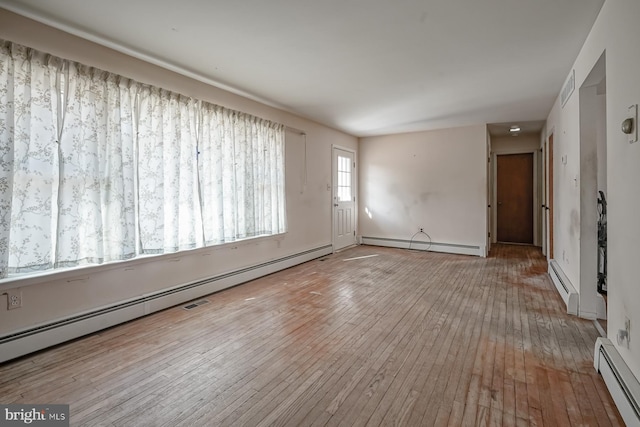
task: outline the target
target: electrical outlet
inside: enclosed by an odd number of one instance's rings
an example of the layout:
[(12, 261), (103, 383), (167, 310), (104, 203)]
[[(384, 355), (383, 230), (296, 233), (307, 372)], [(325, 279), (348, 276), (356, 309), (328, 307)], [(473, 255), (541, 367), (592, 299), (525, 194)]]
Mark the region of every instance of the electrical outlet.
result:
[(3, 294), (7, 295), (7, 308), (8, 310), (20, 308), (22, 307), (22, 293), (20, 289), (10, 289)]

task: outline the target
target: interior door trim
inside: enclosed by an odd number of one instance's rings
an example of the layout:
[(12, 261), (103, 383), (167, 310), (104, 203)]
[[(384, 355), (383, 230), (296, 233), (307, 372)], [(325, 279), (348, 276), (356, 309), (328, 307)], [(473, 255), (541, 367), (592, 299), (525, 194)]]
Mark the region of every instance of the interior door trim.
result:
[(492, 185), (492, 189), (491, 212), (492, 210), (491, 239), (492, 243), (497, 243), (497, 155), (524, 154), (533, 154), (533, 204), (534, 208), (533, 223), (533, 246), (541, 246), (541, 241), (540, 230), (539, 224), (541, 216), (541, 209), (537, 209), (541, 204), (541, 197), (538, 191), (537, 183), (540, 178), (537, 165), (540, 160), (540, 156), (539, 149), (519, 149), (516, 148), (508, 150), (501, 150), (497, 152), (491, 152)]
[(329, 198), (331, 213), (330, 217), (331, 223), (331, 244), (335, 253), (335, 231), (336, 211), (334, 208), (334, 193), (336, 184), (334, 181), (336, 174), (336, 166), (334, 163), (334, 153), (336, 149), (348, 152), (353, 154), (354, 162), (355, 164), (353, 182), (353, 196), (355, 197), (354, 208), (354, 228), (356, 232), (355, 242), (359, 242), (358, 225), (359, 212), (358, 207), (359, 202), (358, 185), (358, 162), (357, 151), (352, 148), (336, 144), (332, 144), (330, 153), (331, 175), (331, 182), (329, 186), (330, 193)]

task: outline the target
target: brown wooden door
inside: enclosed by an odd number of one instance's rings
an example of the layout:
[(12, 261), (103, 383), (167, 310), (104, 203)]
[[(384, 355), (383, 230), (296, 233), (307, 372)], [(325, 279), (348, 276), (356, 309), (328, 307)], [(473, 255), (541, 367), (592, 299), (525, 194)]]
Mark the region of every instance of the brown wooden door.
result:
[(533, 171), (534, 165), (532, 152), (523, 154), (503, 155), (497, 155), (497, 241), (504, 242), (533, 244)]

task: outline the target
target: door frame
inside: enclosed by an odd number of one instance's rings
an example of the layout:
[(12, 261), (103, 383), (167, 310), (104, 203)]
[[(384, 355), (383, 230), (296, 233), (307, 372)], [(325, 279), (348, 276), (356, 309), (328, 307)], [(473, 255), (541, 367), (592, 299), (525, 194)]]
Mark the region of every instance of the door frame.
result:
[(334, 154), (336, 149), (348, 152), (353, 154), (354, 163), (353, 184), (354, 210), (354, 227), (355, 233), (354, 244), (360, 244), (360, 237), (358, 234), (358, 219), (359, 215), (358, 206), (359, 201), (358, 188), (358, 163), (357, 152), (355, 149), (336, 144), (332, 144), (330, 153), (331, 173), (330, 195), (331, 225), (331, 242), (334, 254), (335, 252), (335, 232), (336, 210), (334, 207), (334, 198), (336, 195), (337, 182), (335, 182), (337, 174), (336, 173), (336, 165), (334, 162)]
[(552, 129), (549, 133), (546, 139), (546, 175), (545, 179), (546, 193), (546, 202), (545, 217), (546, 221), (547, 257), (548, 260), (554, 259), (554, 184), (554, 133), (555, 129)]
[(538, 167), (538, 163), (540, 160), (540, 154), (538, 149), (526, 149), (512, 148), (514, 149), (501, 150), (491, 153), (492, 183), (492, 198), (491, 203), (492, 209), (491, 239), (492, 243), (497, 243), (497, 157), (501, 155), (522, 154), (532, 154), (533, 156), (533, 245), (536, 246), (541, 246), (540, 230), (539, 229), (540, 209), (536, 208), (540, 205), (540, 199), (538, 180), (540, 179)]

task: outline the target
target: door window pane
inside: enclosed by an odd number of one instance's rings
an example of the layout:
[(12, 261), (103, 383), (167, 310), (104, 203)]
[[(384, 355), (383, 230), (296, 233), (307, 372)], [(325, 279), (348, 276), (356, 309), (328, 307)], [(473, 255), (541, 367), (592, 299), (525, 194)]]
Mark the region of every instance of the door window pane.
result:
[(338, 156), (338, 201), (350, 201), (352, 198), (352, 175), (351, 162), (350, 157)]

